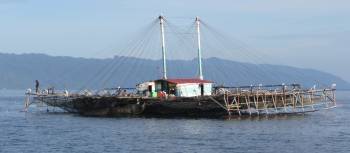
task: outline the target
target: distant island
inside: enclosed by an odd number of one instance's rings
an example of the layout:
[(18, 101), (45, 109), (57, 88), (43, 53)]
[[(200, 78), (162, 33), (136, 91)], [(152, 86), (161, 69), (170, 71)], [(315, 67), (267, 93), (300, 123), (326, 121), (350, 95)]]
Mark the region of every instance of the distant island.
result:
[[(149, 80), (158, 79), (162, 76), (159, 68), (161, 65), (161, 60), (153, 60), (130, 57), (117, 57), (107, 59), (79, 58), (56, 56), (50, 56), (42, 54), (10, 54), (0, 53), (0, 89), (20, 89), (33, 88), (34, 84), (34, 80), (40, 80), (41, 85), (44, 87), (54, 86), (55, 88), (80, 89), (87, 88), (94, 89), (112, 87), (134, 87), (138, 83)], [(338, 89), (350, 89), (350, 84), (341, 78), (331, 74), (311, 69), (303, 69), (286, 66), (274, 65), (260, 65), (238, 62), (216, 58), (203, 59), (204, 67), (204, 73), (205, 79), (212, 80), (218, 85), (223, 84), (232, 86), (251, 85), (265, 84), (298, 83), (310, 88), (315, 85), (322, 86), (329, 85), (336, 83)], [(169, 78), (187, 78), (196, 76), (196, 70), (197, 62), (194, 58), (193, 60), (172, 60), (168, 61)]]

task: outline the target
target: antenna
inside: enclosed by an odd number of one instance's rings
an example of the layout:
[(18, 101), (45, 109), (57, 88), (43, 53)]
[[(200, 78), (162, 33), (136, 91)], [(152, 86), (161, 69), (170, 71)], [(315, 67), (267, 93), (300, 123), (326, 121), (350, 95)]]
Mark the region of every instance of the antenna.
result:
[(195, 19), (196, 23), (197, 34), (198, 50), (198, 58), (199, 74), (199, 79), (203, 80), (202, 64), (201, 46), (200, 31), (200, 21), (199, 17), (196, 17), (196, 21)]
[(166, 52), (165, 43), (164, 28), (164, 18), (161, 14), (159, 17), (160, 24), (161, 36), (161, 44), (162, 50), (163, 66), (163, 79), (167, 79), (167, 73), (166, 58)]

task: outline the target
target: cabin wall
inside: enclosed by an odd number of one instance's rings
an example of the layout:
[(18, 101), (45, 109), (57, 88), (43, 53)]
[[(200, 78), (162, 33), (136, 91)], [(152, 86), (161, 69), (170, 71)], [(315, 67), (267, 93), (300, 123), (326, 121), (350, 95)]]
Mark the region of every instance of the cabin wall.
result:
[[(190, 97), (201, 96), (201, 93), (200, 84), (194, 83), (191, 83), (187, 84), (178, 84), (176, 87), (176, 96), (183, 97)], [(204, 83), (203, 86), (204, 91), (204, 95), (211, 95), (212, 91), (212, 84), (210, 83)]]
[[(157, 93), (156, 95), (155, 83), (153, 82), (143, 82), (145, 83), (138, 84), (136, 87), (137, 90), (139, 94), (143, 94), (141, 95), (146, 96), (156, 97)], [(149, 87), (151, 87), (151, 91), (150, 92)]]
[(203, 84), (204, 86), (204, 95), (206, 95), (207, 96), (212, 94), (212, 83), (205, 83)]
[[(203, 84), (203, 94), (204, 96), (208, 96), (212, 94), (212, 83), (179, 83), (179, 84), (168, 82), (164, 80), (157, 80), (159, 81), (149, 82), (145, 82), (136, 86), (139, 92), (146, 96), (155, 97), (157, 97), (158, 92), (162, 91), (166, 92), (166, 94), (170, 95), (174, 95), (178, 97), (191, 97), (200, 96), (202, 95), (201, 90), (201, 84)], [(148, 90), (150, 85), (152, 87), (152, 91), (151, 92)]]
[(152, 86), (152, 92), (156, 91), (155, 90), (155, 83), (153, 82), (143, 82), (145, 83), (138, 84), (136, 87), (137, 90), (140, 91), (148, 91), (148, 87), (151, 86)]
[(162, 84), (160, 82), (156, 82), (158, 83), (155, 83), (155, 91), (157, 92), (162, 90)]

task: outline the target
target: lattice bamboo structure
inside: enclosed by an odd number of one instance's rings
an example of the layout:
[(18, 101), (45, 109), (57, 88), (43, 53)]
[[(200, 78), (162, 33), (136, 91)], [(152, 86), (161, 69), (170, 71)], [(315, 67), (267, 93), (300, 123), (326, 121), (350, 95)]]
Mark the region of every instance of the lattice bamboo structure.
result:
[(293, 84), (291, 85), (282, 85), (260, 86), (231, 87), (216, 87), (216, 94), (222, 95), (225, 105), (221, 106), (230, 114), (236, 113), (240, 115), (245, 114), (253, 115), (266, 114), (280, 114), (297, 113), (301, 113), (317, 111), (321, 109), (326, 109), (336, 107), (335, 89), (317, 89), (313, 88), (309, 89), (301, 89), (299, 84)]

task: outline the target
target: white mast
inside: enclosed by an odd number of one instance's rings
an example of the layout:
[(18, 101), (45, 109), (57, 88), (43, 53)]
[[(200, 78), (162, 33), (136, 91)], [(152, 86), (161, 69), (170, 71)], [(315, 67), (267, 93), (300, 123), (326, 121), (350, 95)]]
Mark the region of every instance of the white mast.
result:
[(196, 23), (197, 34), (198, 50), (198, 58), (199, 74), (199, 79), (203, 80), (202, 64), (201, 46), (200, 31), (200, 21), (199, 17), (196, 17), (196, 21), (195, 19)]
[(163, 79), (167, 79), (167, 73), (166, 58), (166, 52), (165, 43), (164, 28), (164, 18), (161, 14), (159, 17), (160, 22), (161, 38), (162, 55), (163, 61)]

